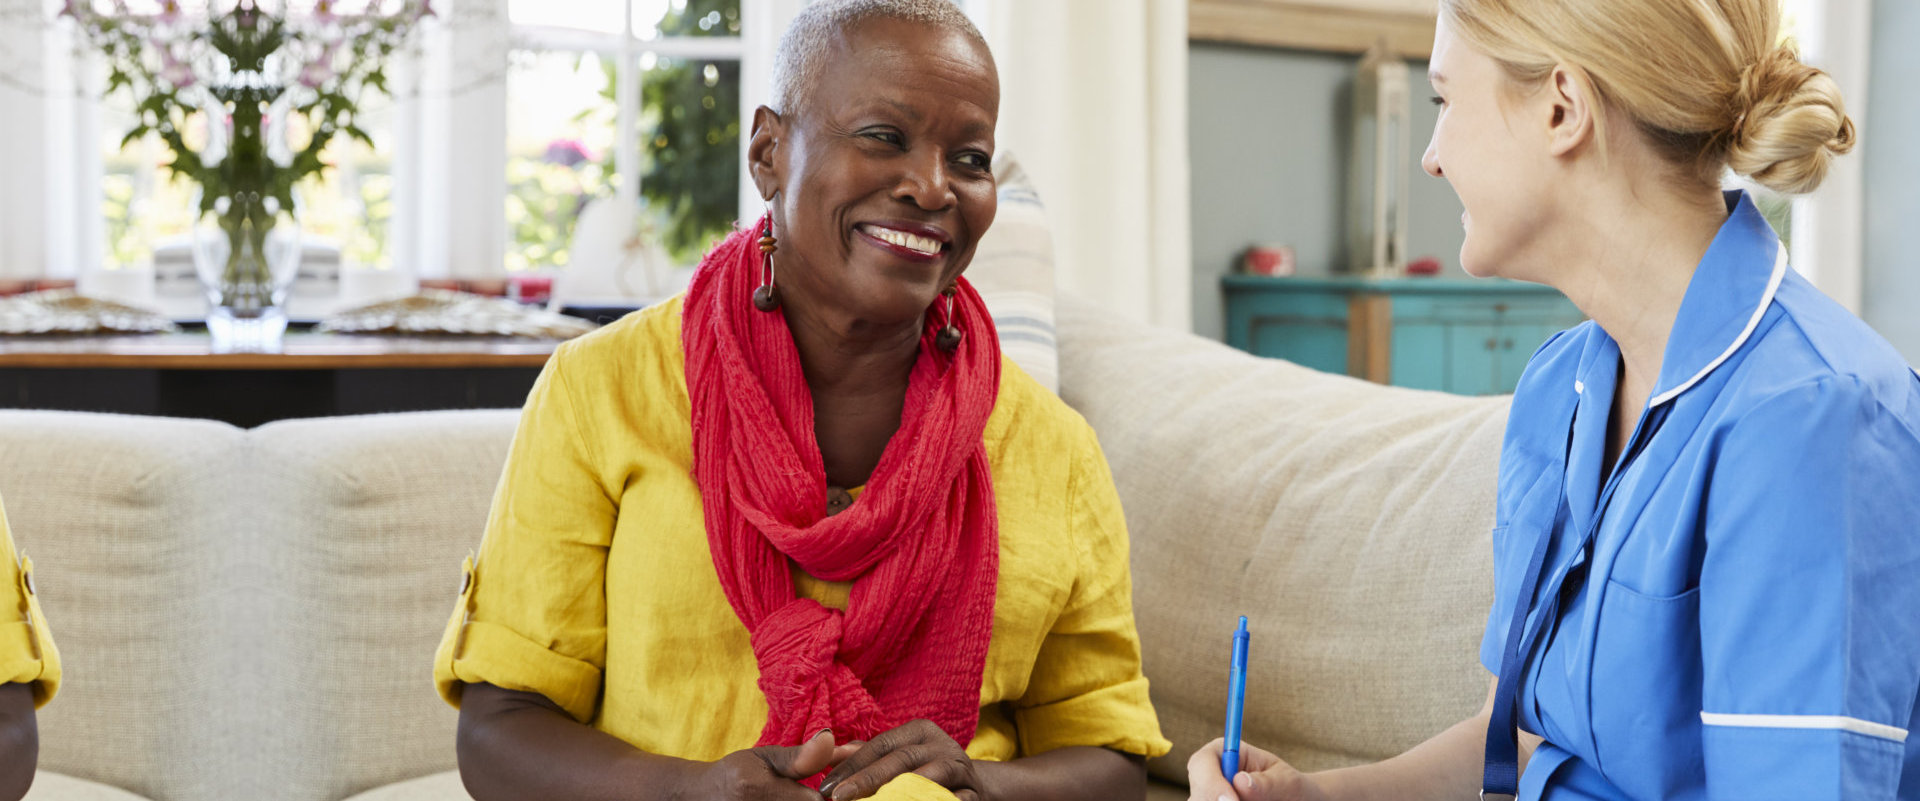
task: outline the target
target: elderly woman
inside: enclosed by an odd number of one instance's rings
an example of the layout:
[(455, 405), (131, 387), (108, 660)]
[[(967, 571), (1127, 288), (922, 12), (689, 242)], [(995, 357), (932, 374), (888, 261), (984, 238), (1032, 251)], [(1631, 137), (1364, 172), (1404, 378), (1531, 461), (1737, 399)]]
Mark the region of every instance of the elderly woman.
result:
[(457, 749), (464, 783), (475, 799), (794, 798), (1142, 798), (1143, 758), (1166, 752), (1139, 667), (1122, 512), (1094, 434), (1081, 418), (1002, 357), (982, 300), (961, 276), (996, 213), (996, 185), (990, 167), (998, 103), (997, 69), (978, 31), (946, 0), (822, 0), (804, 10), (780, 42), (774, 106), (757, 109), (747, 159), (768, 215), (717, 245), (685, 294), (559, 348), (529, 398), (494, 502), (485, 539), (435, 663), (438, 690), (461, 709)]
[(52, 698), (61, 682), (59, 658), (34, 598), (30, 564), (16, 555), (3, 508), (0, 508), (0, 801), (17, 801), (25, 795), (33, 780), (37, 763), (38, 743), (35, 709)]

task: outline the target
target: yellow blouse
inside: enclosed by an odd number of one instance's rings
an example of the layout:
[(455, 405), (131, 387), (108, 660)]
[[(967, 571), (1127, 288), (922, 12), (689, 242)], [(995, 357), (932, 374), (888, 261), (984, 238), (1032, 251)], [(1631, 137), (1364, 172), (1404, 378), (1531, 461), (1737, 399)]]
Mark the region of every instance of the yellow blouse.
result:
[[(559, 347), (525, 404), (478, 556), (467, 561), (462, 593), (435, 658), (435, 683), (442, 696), (457, 707), (463, 681), (543, 694), (580, 720), (651, 753), (708, 761), (756, 744), (768, 712), (747, 632), (726, 599), (711, 561), (700, 496), (692, 475), (690, 411), (680, 334), (681, 300), (675, 298)], [(1132, 611), (1127, 537), (1118, 497), (1093, 431), (1076, 413), (1009, 362), (1004, 362), (998, 400), (984, 432), (999, 520), (1000, 571), (981, 691), (978, 729), (966, 752), (974, 759), (1005, 760), (1067, 746), (1098, 746), (1154, 757), (1170, 750), (1150, 706)], [(851, 585), (814, 579), (796, 571), (798, 594), (844, 610)], [(911, 775), (886, 787), (885, 798), (951, 798), (932, 783)]]
[(31, 561), (15, 553), (3, 506), (0, 508), (0, 683), (32, 683), (35, 707), (44, 706), (57, 692), (62, 677), (59, 656), (35, 595)]

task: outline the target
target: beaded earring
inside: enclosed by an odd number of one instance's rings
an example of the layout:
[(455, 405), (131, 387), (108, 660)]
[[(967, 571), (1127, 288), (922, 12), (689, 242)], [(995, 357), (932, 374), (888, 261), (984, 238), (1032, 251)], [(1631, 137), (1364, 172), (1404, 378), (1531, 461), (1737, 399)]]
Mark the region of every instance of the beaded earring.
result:
[(956, 325), (957, 321), (954, 310), (954, 301), (955, 287), (950, 286), (943, 292), (947, 305), (947, 325), (936, 335), (936, 346), (948, 353), (953, 353), (962, 341), (964, 334)]
[(763, 312), (771, 312), (777, 310), (781, 303), (777, 287), (774, 282), (774, 254), (777, 250), (777, 240), (772, 231), (771, 214), (769, 214), (758, 243), (763, 257), (763, 283), (752, 293), (752, 303), (755, 308)]

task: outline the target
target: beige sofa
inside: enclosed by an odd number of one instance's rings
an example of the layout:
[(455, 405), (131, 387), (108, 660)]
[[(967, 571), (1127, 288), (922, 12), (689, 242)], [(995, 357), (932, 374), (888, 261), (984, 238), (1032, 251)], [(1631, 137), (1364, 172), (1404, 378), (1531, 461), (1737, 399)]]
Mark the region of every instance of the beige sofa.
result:
[[(0, 489), (21, 547), (36, 560), (39, 591), (66, 660), (67, 686), (42, 716), (42, 772), (31, 799), (272, 799), (287, 801), (462, 799), (453, 755), (456, 714), (432, 693), (429, 661), (458, 587), (460, 559), (475, 546), (517, 415), (509, 410), (287, 421), (245, 431), (205, 421), (0, 411)], [(1395, 754), (1474, 710), (1486, 683), (1474, 655), (1491, 594), (1489, 535), (1497, 453), (1507, 402), (1385, 388), (1245, 355), (1208, 341), (1122, 322), (1103, 310), (1067, 299), (1058, 310), (1062, 396), (1095, 426), (1112, 465), (1131, 525), (1136, 607), (1148, 677), (1173, 754), (1152, 764), (1155, 797), (1183, 797), (1186, 754), (1218, 733), (1224, 710), (1228, 634), (1239, 613), (1253, 621), (1246, 737), (1313, 769)]]

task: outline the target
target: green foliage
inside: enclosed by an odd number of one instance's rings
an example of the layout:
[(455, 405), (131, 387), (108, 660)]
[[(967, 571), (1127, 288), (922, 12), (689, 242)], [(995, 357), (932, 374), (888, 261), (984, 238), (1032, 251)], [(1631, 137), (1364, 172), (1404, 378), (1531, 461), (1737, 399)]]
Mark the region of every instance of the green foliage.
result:
[[(735, 188), (739, 182), (741, 129), (739, 61), (662, 60), (644, 77), (640, 95), (643, 114), (653, 132), (640, 148), (645, 155), (641, 192), (661, 217), (666, 247), (677, 261), (695, 261), (717, 239), (726, 235), (738, 214)], [(739, 0), (687, 0), (683, 8), (669, 11), (658, 24), (662, 36), (713, 36), (738, 35), (740, 28)]]

